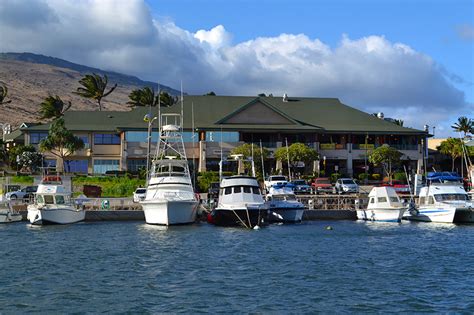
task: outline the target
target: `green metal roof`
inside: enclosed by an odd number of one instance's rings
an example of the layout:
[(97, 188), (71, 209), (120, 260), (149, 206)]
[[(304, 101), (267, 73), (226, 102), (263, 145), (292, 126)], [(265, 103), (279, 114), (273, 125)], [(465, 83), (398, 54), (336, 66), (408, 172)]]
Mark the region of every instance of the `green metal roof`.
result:
[[(337, 132), (396, 134), (427, 134), (423, 131), (399, 126), (343, 104), (336, 98), (290, 98), (285, 103), (281, 97), (210, 96), (184, 96), (184, 129), (191, 129), (192, 123), (192, 107), (194, 114), (194, 127), (201, 130), (232, 130), (273, 131), (330, 132), (339, 133)], [(73, 131), (94, 131), (111, 132), (121, 130), (145, 130), (148, 125), (143, 120), (144, 115), (148, 113), (148, 108), (139, 107), (129, 111), (116, 112), (98, 111), (68, 111), (64, 116), (67, 128)], [(288, 120), (288, 124), (283, 123), (278, 125), (264, 124), (248, 124), (244, 122), (240, 123), (226, 124), (226, 120), (234, 115), (241, 113), (252, 105), (257, 103), (267, 107)], [(163, 113), (179, 113), (181, 109), (180, 103), (168, 108), (162, 108)], [(39, 130), (47, 130), (50, 124), (28, 127), (28, 131)], [(154, 115), (159, 114), (156, 107), (152, 109)]]

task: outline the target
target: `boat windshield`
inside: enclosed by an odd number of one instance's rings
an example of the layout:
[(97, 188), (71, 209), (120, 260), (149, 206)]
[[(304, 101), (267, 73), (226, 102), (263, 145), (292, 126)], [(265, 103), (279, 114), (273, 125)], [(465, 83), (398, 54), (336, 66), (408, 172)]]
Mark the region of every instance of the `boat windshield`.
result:
[(435, 194), (434, 196), (437, 202), (450, 201), (465, 201), (469, 200), (467, 194)]
[(70, 202), (70, 198), (69, 196), (59, 195), (54, 195), (56, 196), (50, 195), (41, 195), (41, 194), (36, 196), (36, 200), (37, 204), (69, 204)]
[(399, 198), (397, 197), (389, 197), (391, 203), (396, 203), (400, 202)]
[(281, 201), (296, 200), (296, 197), (293, 195), (273, 195), (272, 198), (274, 201)]

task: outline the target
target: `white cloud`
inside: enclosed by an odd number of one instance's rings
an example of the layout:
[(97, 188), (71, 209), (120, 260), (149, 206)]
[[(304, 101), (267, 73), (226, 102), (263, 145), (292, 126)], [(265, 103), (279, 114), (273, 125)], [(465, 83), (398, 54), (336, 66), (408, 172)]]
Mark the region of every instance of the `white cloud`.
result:
[(262, 92), (277, 95), (287, 93), (291, 96), (337, 97), (347, 104), (372, 112), (384, 111), (386, 115), (405, 120), (406, 125), (420, 128), (423, 124), (439, 125), (448, 117), (469, 113), (463, 92), (454, 86), (452, 80), (455, 76), (450, 74), (430, 57), (413, 49), (404, 43), (394, 43), (382, 36), (369, 36), (353, 40), (344, 34), (337, 47), (331, 47), (317, 39), (313, 39), (304, 34), (284, 34), (274, 37), (263, 37), (232, 45), (232, 36), (222, 25), (193, 33), (183, 29), (171, 22), (153, 19), (146, 4), (141, 0), (85, 0), (81, 1), (61, 0), (28, 1), (28, 5), (21, 1), (5, 0), (0, 3), (0, 51), (26, 51), (45, 54), (92, 66), (136, 75), (144, 79), (157, 81), (176, 87), (183, 81), (185, 90), (190, 93), (201, 94), (212, 91), (222, 95), (256, 95)]

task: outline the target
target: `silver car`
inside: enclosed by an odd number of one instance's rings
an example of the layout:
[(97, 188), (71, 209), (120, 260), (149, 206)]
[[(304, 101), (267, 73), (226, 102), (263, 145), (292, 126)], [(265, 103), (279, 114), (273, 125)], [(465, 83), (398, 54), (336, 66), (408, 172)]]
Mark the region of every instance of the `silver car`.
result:
[(137, 188), (134, 193), (133, 196), (133, 202), (137, 203), (144, 200), (146, 196), (146, 193), (147, 189), (145, 188)]
[(336, 193), (342, 194), (343, 193), (358, 193), (359, 191), (359, 187), (357, 183), (351, 178), (341, 178), (336, 181), (335, 188)]

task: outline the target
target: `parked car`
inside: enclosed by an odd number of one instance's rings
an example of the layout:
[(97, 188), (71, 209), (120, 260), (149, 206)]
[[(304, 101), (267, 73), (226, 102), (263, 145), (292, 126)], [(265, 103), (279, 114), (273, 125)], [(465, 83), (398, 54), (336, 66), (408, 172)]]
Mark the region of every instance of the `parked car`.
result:
[(266, 190), (269, 191), (270, 187), (273, 185), (279, 184), (280, 185), (284, 184), (288, 182), (286, 176), (278, 175), (272, 175), (267, 178), (267, 180), (265, 180), (264, 185)]
[(386, 182), (381, 185), (382, 186), (384, 186), (393, 187), (398, 194), (410, 194), (410, 188), (408, 184), (406, 184), (399, 180), (392, 180), (392, 182)]
[(146, 193), (147, 189), (145, 188), (140, 187), (136, 189), (133, 195), (133, 202), (137, 203), (144, 200), (146, 196)]
[(311, 186), (308, 185), (305, 180), (299, 179), (298, 179), (290, 182), (290, 183), (294, 185), (294, 189), (293, 189), (295, 194), (309, 194), (313, 191), (312, 190)]
[(342, 194), (343, 193), (358, 193), (359, 191), (359, 187), (357, 183), (351, 178), (341, 178), (336, 181), (335, 185), (335, 189), (336, 193)]
[(320, 193), (332, 193), (333, 191), (333, 186), (329, 178), (323, 177), (318, 177), (320, 178), (316, 178), (312, 184), (313, 191), (317, 194)]
[(33, 197), (37, 190), (38, 186), (28, 186), (24, 188), (16, 191), (9, 192), (5, 194), (5, 198), (8, 200), (24, 199), (28, 199)]

